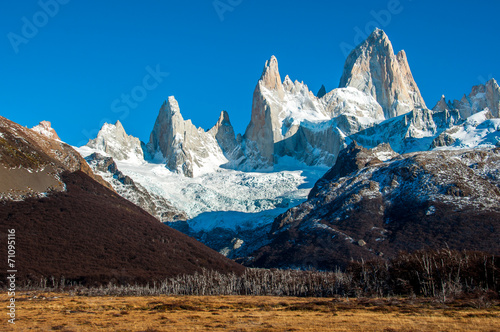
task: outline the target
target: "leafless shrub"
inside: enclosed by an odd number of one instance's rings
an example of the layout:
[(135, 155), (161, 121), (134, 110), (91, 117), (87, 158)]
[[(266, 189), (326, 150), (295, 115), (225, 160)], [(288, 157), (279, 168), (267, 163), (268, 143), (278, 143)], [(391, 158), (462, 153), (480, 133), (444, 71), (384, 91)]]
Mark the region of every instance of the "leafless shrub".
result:
[(442, 303), (460, 299), (474, 307), (489, 307), (494, 302), (498, 302), (500, 287), (500, 259), (494, 255), (478, 252), (444, 250), (418, 251), (410, 254), (403, 252), (391, 260), (381, 260), (352, 262), (344, 272), (339, 269), (332, 271), (315, 271), (264, 269), (248, 269), (242, 274), (226, 273), (205, 269), (193, 274), (180, 275), (148, 284), (121, 285), (114, 283), (93, 287), (82, 286), (63, 277), (59, 278), (52, 277), (42, 278), (37, 282), (29, 281), (21, 288), (25, 290), (58, 291), (66, 291), (74, 295), (91, 296), (145, 296), (168, 295), (197, 295), (201, 296), (222, 295), (321, 297), (369, 297), (408, 296), (412, 299), (416, 296), (431, 297)]

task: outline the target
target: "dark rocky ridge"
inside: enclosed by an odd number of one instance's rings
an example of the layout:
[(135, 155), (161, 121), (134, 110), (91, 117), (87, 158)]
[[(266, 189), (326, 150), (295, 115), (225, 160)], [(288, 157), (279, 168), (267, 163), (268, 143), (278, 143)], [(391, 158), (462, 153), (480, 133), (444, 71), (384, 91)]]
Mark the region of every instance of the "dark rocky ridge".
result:
[(320, 269), (333, 269), (337, 266), (344, 267), (352, 260), (395, 257), (398, 252), (441, 248), (477, 250), (498, 254), (500, 250), (498, 236), (500, 229), (500, 149), (460, 151), (435, 151), (416, 153), (396, 157), (388, 162), (379, 161), (376, 154), (353, 143), (339, 155), (336, 165), (317, 183), (307, 202), (289, 210), (275, 219), (270, 237), (271, 243), (255, 252), (244, 262), (250, 266), (261, 267), (314, 267)]

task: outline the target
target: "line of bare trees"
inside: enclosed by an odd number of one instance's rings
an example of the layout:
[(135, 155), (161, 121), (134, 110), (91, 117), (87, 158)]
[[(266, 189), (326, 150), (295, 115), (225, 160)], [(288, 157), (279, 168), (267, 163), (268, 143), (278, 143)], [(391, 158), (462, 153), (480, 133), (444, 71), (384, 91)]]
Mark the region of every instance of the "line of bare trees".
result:
[(428, 251), (419, 251), (412, 253), (400, 253), (395, 259), (388, 261), (357, 262), (350, 265), (347, 272), (352, 275), (356, 293), (373, 296), (394, 295), (406, 295), (413, 294), (426, 297), (442, 297), (444, 301), (448, 297), (455, 297), (465, 294), (491, 292), (498, 294), (500, 290), (500, 257), (480, 252), (460, 251), (445, 249)]
[(125, 285), (109, 284), (98, 287), (85, 287), (77, 285), (69, 280), (50, 278), (42, 278), (40, 282), (27, 284), (24, 289), (51, 290), (68, 290), (77, 294), (90, 296), (105, 295), (123, 296), (128, 295), (142, 296), (155, 295), (239, 295), (272, 296), (325, 297), (341, 296), (346, 297), (376, 297), (404, 295), (413, 295), (427, 297), (436, 297), (444, 300), (459, 297), (465, 294), (489, 294), (498, 297), (500, 290), (500, 258), (486, 253), (448, 250), (420, 251), (412, 253), (401, 253), (393, 260), (383, 260), (352, 262), (345, 271), (338, 270), (334, 272), (266, 269), (248, 269), (241, 275), (220, 273), (216, 271), (206, 270), (190, 275), (183, 275), (144, 285)]

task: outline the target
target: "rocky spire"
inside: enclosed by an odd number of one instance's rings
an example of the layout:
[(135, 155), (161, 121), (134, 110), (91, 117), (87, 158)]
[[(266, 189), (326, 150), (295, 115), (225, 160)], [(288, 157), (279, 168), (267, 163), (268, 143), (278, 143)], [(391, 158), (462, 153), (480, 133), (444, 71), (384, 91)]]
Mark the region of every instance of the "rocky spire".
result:
[(486, 83), (485, 87), (486, 93), (486, 97), (489, 102), (489, 106), (490, 111), (494, 117), (500, 117), (500, 88), (497, 82), (494, 78), (492, 78)]
[(277, 58), (273, 55), (265, 64), (260, 80), (265, 87), (271, 90), (282, 90), (282, 83), (279, 71)]
[(226, 157), (230, 158), (237, 148), (238, 144), (237, 144), (234, 130), (229, 119), (229, 115), (226, 111), (222, 111), (217, 122), (208, 132), (213, 136), (214, 136)]
[(316, 96), (319, 98), (321, 98), (325, 95), (326, 95), (327, 92), (325, 87), (326, 86), (322, 85)]
[[(265, 65), (263, 73), (257, 84), (253, 94), (252, 113), (251, 120), (244, 134), (242, 148), (245, 155), (245, 163), (252, 165), (250, 169), (269, 168), (282, 156), (292, 156), (308, 164), (313, 165), (320, 163), (331, 164), (342, 143), (342, 135), (336, 126), (326, 123), (331, 120), (336, 110), (349, 110), (355, 113), (338, 120), (350, 128), (358, 127), (357, 116), (362, 116), (374, 109), (366, 96), (354, 88), (349, 89), (363, 96), (359, 98), (350, 98), (348, 102), (342, 97), (346, 95), (353, 96), (352, 91), (345, 91), (336, 97), (332, 95), (328, 98), (318, 99), (303, 82), (293, 82), (287, 74), (283, 83), (279, 83), (280, 77), (277, 59), (273, 56)], [(370, 97), (376, 107), (383, 111), (374, 98)], [(318, 124), (324, 125), (324, 130), (318, 130)], [(369, 123), (371, 120), (362, 122)]]
[[(252, 112), (251, 120), (247, 128), (244, 136), (247, 143), (247, 154), (254, 154), (259, 156), (255, 158), (262, 158), (264, 163), (271, 165), (274, 163), (274, 142), (280, 139), (278, 116), (282, 109), (281, 104), (274, 101), (281, 101), (285, 95), (285, 90), (282, 84), (278, 66), (278, 62), (275, 56), (272, 56), (265, 64), (262, 74), (253, 93)], [(285, 83), (292, 88), (291, 80), (288, 78)], [(271, 94), (273, 98), (269, 99), (267, 94)]]
[(340, 81), (339, 87), (353, 87), (373, 96), (382, 107), (386, 118), (391, 118), (408, 112), (416, 108), (426, 108), (425, 103), (415, 82), (409, 67), (405, 52), (401, 51), (395, 56), (393, 47), (385, 32), (379, 29), (375, 29), (371, 35), (351, 52), (346, 61), (343, 74)]
[(160, 152), (164, 156), (170, 155), (170, 145), (173, 138), (172, 138), (175, 134), (174, 128), (177, 123), (182, 123), (185, 121), (182, 117), (178, 103), (174, 96), (169, 96), (167, 100), (165, 100), (160, 108), (153, 130), (150, 135), (150, 140), (148, 144), (148, 152), (153, 156)]
[(445, 110), (450, 110), (453, 108), (446, 102), (445, 95), (442, 95), (441, 99), (437, 102), (437, 104), (431, 109), (435, 112), (441, 112)]

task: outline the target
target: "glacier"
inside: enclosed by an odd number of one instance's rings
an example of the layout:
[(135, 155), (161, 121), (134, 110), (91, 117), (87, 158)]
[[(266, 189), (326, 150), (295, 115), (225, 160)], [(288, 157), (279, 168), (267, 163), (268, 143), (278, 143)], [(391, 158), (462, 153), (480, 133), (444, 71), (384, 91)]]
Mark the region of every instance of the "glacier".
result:
[[(298, 204), (305, 199), (316, 181), (329, 169), (321, 166), (315, 167), (306, 166), (290, 158), (281, 158), (280, 163), (276, 165), (273, 171), (263, 172), (245, 172), (231, 169), (219, 168), (215, 171), (192, 178), (169, 170), (164, 164), (146, 160), (130, 159), (114, 159), (121, 171), (152, 193), (165, 198), (187, 214), (191, 220), (203, 213), (221, 211), (228, 211), (248, 213), (257, 213), (268, 210), (287, 208)], [(101, 150), (85, 146), (75, 148), (83, 157), (87, 157), (96, 152), (106, 156), (110, 155)], [(221, 223), (231, 228), (237, 228), (238, 222), (225, 220)]]

